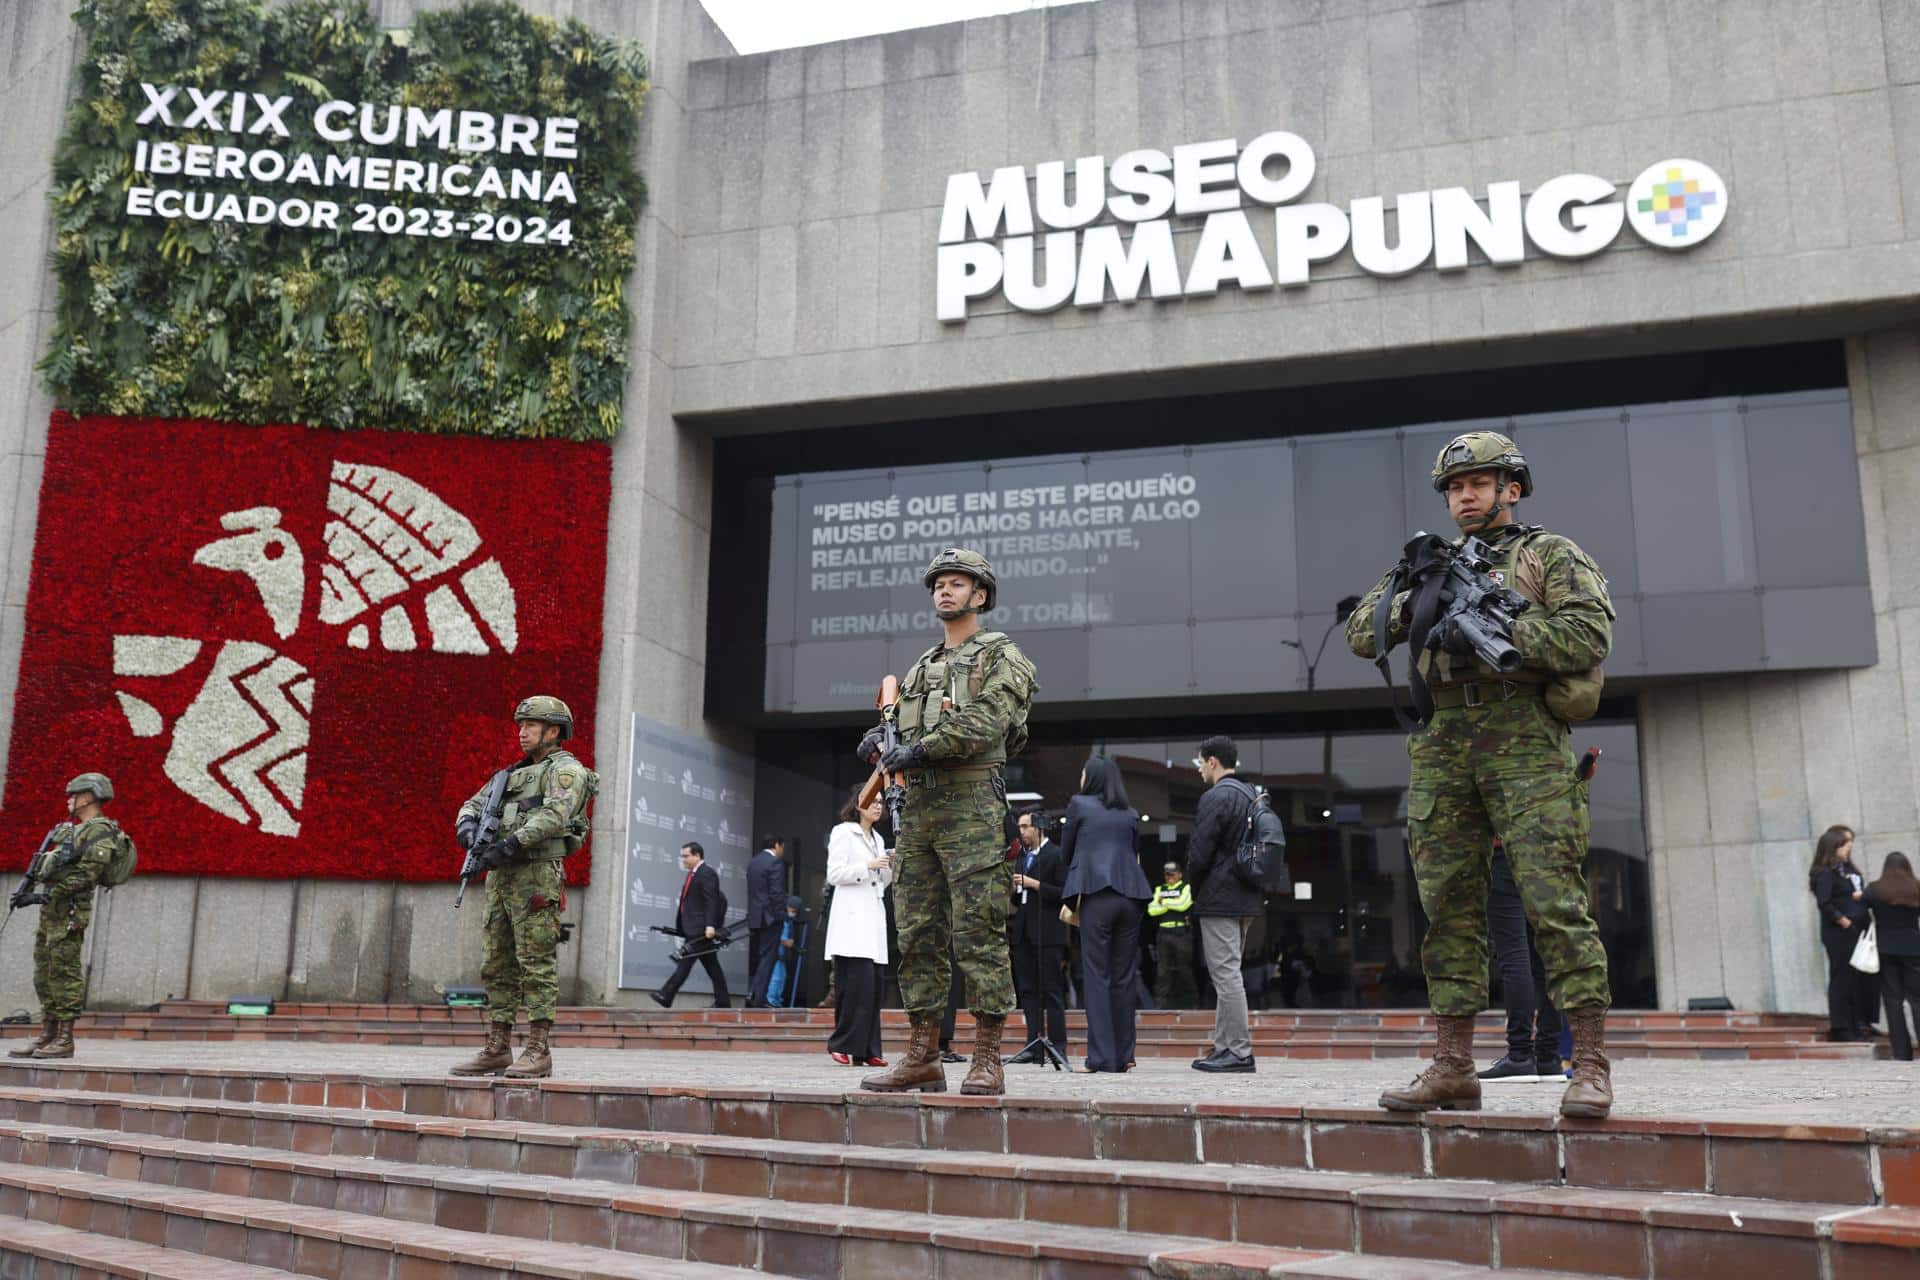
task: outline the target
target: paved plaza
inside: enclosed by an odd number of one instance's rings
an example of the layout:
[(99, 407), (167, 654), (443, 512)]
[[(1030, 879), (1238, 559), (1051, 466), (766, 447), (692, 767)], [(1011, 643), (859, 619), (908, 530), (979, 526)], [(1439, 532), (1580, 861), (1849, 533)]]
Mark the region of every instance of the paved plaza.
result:
[[(1732, 1116), (1782, 1122), (1920, 1126), (1920, 1064), (1888, 1061), (1769, 1062), (1627, 1059), (1613, 1063), (1617, 1116)], [(1127, 1075), (1082, 1075), (1020, 1065), (1006, 1069), (1009, 1095), (1159, 1101), (1244, 1101), (1250, 1105), (1373, 1106), (1382, 1088), (1410, 1079), (1420, 1065), (1409, 1059), (1334, 1061), (1272, 1058), (1251, 1075), (1201, 1075), (1181, 1060), (1143, 1060)], [(209, 1042), (79, 1041), (76, 1063), (192, 1069), (414, 1076), (439, 1074), (471, 1053), (472, 1045), (445, 1047)], [(819, 1054), (557, 1048), (555, 1079), (655, 1086), (669, 1085), (818, 1091), (851, 1089), (867, 1070), (832, 1065), (823, 1046)], [(1551, 1114), (1561, 1091), (1555, 1083), (1489, 1085), (1483, 1090), (1486, 1111)], [(957, 1089), (964, 1066), (949, 1067), (950, 1089)]]

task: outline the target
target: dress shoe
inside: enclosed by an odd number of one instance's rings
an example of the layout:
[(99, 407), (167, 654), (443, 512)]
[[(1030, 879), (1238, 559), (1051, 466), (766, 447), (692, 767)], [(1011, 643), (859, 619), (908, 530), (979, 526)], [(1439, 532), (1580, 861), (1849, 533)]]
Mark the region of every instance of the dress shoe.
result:
[(940, 1062), (947, 1064), (963, 1063), (967, 1059), (949, 1048), (940, 1050), (939, 1057)]
[(1228, 1050), (1220, 1050), (1205, 1058), (1194, 1061), (1191, 1066), (1197, 1070), (1212, 1073), (1254, 1073), (1256, 1069), (1254, 1058), (1250, 1055), (1240, 1055)]
[(874, 1056), (864, 1060), (863, 1065), (870, 1067), (884, 1068), (889, 1065), (887, 1061), (884, 1057)]
[(660, 992), (657, 991), (649, 993), (649, 998), (657, 1005), (663, 1008), (671, 1008), (674, 998), (670, 995), (664, 995)]
[(853, 1060), (850, 1055), (835, 1051), (830, 1051), (830, 1057), (837, 1065), (846, 1066), (853, 1065)]
[(1011, 1065), (1033, 1065), (1040, 1064), (1046, 1061), (1044, 1054), (1037, 1043), (1026, 1047), (1005, 1061)]

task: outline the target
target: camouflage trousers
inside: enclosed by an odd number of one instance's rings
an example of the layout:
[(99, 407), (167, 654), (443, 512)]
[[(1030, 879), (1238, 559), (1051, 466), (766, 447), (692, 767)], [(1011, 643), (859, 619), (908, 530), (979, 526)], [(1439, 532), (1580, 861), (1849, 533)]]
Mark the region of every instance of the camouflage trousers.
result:
[(85, 937), (94, 904), (91, 888), (84, 896), (56, 897), (41, 906), (34, 950), (34, 987), (45, 1019), (76, 1020), (85, 1008), (85, 984), (83, 961)]
[(560, 937), (563, 872), (559, 861), (548, 860), (513, 864), (487, 872), (483, 967), (481, 976), (487, 992), (489, 1021), (512, 1024), (524, 1002), (530, 1020), (553, 1020), (558, 996), (557, 949)]
[(1587, 786), (1576, 780), (1569, 729), (1535, 696), (1437, 711), (1425, 730), (1410, 736), (1411, 779), (1407, 801), (1412, 865), (1429, 925), (1421, 953), (1433, 1012), (1442, 1015), (1470, 1015), (1486, 1008), (1488, 995), (1487, 907), (1492, 843), (1501, 840), (1518, 885), (1547, 977), (1550, 1000), (1561, 1012), (1606, 1008), (1610, 1003), (1607, 959), (1590, 912), (1584, 868), (1589, 831)]
[(989, 780), (935, 786), (917, 785), (909, 789), (896, 849), (895, 885), (900, 987), (909, 1015), (939, 1019), (946, 1013), (953, 965), (957, 964), (964, 979), (968, 1006), (976, 1016), (1004, 1017), (1015, 1005), (1007, 939), (1011, 879), (1005, 863), (1004, 803)]

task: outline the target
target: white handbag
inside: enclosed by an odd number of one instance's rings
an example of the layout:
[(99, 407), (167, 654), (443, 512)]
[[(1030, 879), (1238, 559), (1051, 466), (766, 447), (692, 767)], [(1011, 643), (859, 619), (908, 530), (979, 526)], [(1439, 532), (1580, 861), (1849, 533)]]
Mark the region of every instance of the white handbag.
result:
[(1849, 962), (1853, 968), (1865, 974), (1877, 974), (1880, 970), (1880, 965), (1875, 924), (1871, 922), (1857, 941)]

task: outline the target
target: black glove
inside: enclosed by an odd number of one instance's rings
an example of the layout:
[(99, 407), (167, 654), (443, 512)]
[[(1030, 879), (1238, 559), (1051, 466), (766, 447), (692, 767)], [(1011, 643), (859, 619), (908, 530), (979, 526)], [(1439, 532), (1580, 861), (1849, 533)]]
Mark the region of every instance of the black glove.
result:
[(10, 900), (10, 905), (16, 909), (26, 907), (46, 904), (49, 900), (47, 894), (28, 891), (21, 891), (14, 894)]
[(856, 750), (856, 757), (864, 764), (872, 764), (880, 753), (884, 736), (884, 726), (877, 726), (868, 731), (861, 740)]
[(520, 847), (509, 837), (504, 839), (489, 841), (472, 850), (475, 871), (489, 870), (506, 866), (518, 857)]
[(1443, 618), (1433, 627), (1432, 638), (1433, 646), (1451, 654), (1462, 656), (1472, 656), (1473, 648), (1464, 631), (1456, 625), (1452, 618)]
[(480, 824), (478, 818), (469, 816), (459, 820), (456, 825), (456, 839), (462, 850), (471, 850), (477, 837)]
[(879, 762), (885, 772), (910, 771), (923, 769), (927, 766), (928, 758), (925, 748), (920, 743), (897, 745), (882, 756)]

